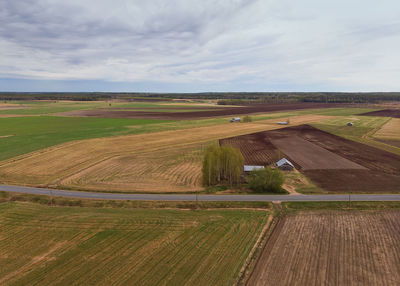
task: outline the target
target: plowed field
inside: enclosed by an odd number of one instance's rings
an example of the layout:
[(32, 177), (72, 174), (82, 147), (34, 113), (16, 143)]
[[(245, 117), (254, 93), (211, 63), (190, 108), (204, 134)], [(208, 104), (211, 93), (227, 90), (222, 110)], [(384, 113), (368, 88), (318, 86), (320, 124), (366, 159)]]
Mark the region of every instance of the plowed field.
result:
[[(268, 165), (276, 161), (276, 154), (280, 154), (279, 158), (285, 157), (292, 161), (300, 170), (318, 186), (328, 191), (339, 192), (400, 192), (400, 156), (369, 146), (342, 138), (320, 130), (308, 125), (302, 125), (274, 130), (256, 133), (220, 141), (220, 144), (232, 144), (240, 148), (248, 164)], [(301, 138), (302, 144), (294, 144), (300, 140), (296, 138)]]
[(346, 159), (317, 145), (297, 136), (282, 138), (283, 139), (272, 140), (272, 143), (285, 154), (301, 166), (302, 170), (329, 169), (361, 169), (366, 170), (366, 168), (360, 165)]
[[(338, 107), (352, 106), (347, 104), (338, 104), (332, 103), (328, 104), (322, 103), (291, 103), (289, 104), (256, 104), (247, 106), (227, 107), (216, 107), (212, 110), (198, 111), (192, 107), (186, 107), (185, 109), (191, 112), (163, 112), (163, 110), (156, 112), (149, 109), (147, 111), (135, 110), (126, 110), (108, 109), (80, 110), (63, 113), (64, 116), (85, 116), (94, 117), (117, 118), (140, 118), (157, 119), (178, 120), (193, 119), (239, 115), (257, 113), (261, 113), (296, 110)], [(168, 107), (162, 107), (164, 109), (168, 109)], [(171, 107), (172, 110), (177, 108)]]
[(249, 280), (247, 285), (361, 285), (400, 285), (400, 211), (391, 211), (371, 212), (361, 211), (355, 212), (333, 211), (322, 211), (318, 212), (306, 212), (290, 215), (280, 220), (266, 245), (260, 258)]
[(400, 118), (400, 109), (386, 109), (384, 110), (374, 111), (361, 114), (358, 115), (371, 116), (387, 117)]

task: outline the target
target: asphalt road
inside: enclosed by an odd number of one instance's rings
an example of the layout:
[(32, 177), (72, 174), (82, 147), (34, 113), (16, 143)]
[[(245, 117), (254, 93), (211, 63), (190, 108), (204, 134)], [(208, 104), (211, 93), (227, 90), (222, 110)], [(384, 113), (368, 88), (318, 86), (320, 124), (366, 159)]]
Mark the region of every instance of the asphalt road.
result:
[(196, 201), (196, 196), (198, 201), (350, 201), (400, 201), (400, 195), (394, 194), (381, 195), (379, 194), (360, 194), (344, 195), (340, 194), (332, 195), (198, 195), (198, 196), (190, 194), (124, 194), (112, 193), (86, 192), (62, 190), (16, 186), (0, 185), (0, 190), (10, 192), (30, 194), (41, 195), (45, 195), (70, 198), (95, 199), (118, 200), (135, 200), (158, 201)]

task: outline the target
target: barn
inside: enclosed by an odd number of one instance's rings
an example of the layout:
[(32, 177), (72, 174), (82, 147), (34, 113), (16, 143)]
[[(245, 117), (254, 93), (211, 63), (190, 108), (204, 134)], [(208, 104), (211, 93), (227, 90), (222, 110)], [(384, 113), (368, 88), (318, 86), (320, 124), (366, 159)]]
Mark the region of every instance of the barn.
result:
[(294, 169), (294, 165), (288, 160), (286, 158), (282, 158), (284, 159), (279, 160), (276, 164), (279, 169), (283, 170), (292, 171)]

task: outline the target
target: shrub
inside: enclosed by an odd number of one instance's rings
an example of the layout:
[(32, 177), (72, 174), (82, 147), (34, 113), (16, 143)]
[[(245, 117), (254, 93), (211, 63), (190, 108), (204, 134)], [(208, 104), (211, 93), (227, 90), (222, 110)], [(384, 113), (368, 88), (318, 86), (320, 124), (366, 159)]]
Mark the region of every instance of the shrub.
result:
[(286, 192), (282, 189), (282, 185), (284, 182), (284, 178), (280, 170), (276, 168), (274, 169), (269, 167), (260, 170), (252, 171), (247, 178), (249, 185), (250, 189), (256, 192), (263, 192), (282, 193)]
[(252, 122), (253, 121), (251, 116), (247, 115), (243, 117), (242, 122), (246, 123), (247, 122)]

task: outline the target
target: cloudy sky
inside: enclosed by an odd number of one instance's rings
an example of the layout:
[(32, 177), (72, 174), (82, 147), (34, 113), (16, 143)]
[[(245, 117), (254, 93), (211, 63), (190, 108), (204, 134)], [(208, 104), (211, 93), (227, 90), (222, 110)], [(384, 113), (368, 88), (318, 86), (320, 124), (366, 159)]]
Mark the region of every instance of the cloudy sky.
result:
[(400, 91), (400, 0), (304, 0), (300, 1), (276, 0), (117, 0), (110, 1), (100, 0), (0, 0), (0, 91), (126, 91), (171, 92), (232, 91)]

